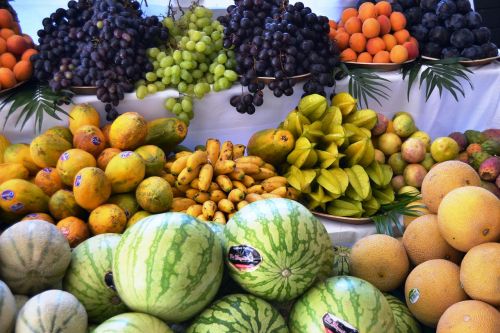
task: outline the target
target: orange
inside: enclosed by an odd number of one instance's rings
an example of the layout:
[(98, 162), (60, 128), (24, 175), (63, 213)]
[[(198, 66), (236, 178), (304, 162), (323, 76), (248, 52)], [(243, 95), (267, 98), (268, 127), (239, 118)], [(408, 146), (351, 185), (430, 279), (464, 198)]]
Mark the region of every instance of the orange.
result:
[(370, 38), (376, 37), (379, 36), (380, 32), (380, 25), (376, 18), (367, 18), (363, 23), (362, 27), (362, 31), (365, 37)]
[(357, 62), (362, 63), (371, 63), (373, 62), (373, 58), (371, 54), (367, 52), (362, 52), (364, 53), (360, 53), (357, 58)]
[(380, 51), (374, 56), (373, 61), (375, 63), (390, 63), (390, 56), (389, 52), (385, 51)]
[(500, 243), (489, 242), (478, 245), (469, 250), (462, 261), (460, 269), (460, 280), (466, 293), (473, 299), (483, 301), (495, 306), (500, 306), (500, 259)]
[(11, 28), (14, 22), (12, 14), (6, 9), (0, 9), (0, 28)]
[(404, 46), (400, 45), (397, 45), (392, 48), (390, 52), (390, 56), (391, 62), (401, 64), (399, 63), (403, 63), (408, 60), (408, 51)]
[(392, 12), (392, 4), (386, 1), (381, 1), (377, 3), (376, 2), (375, 6), (377, 13), (377, 15), (383, 15), (390, 16), (390, 15)]
[(34, 43), (32, 38), (27, 34), (24, 34), (22, 35), (28, 45), (29, 48), (33, 48), (34, 47)]
[(358, 15), (361, 20), (364, 21), (369, 18), (376, 18), (377, 16), (377, 11), (374, 4), (370, 2), (364, 2), (359, 8), (359, 15)]
[(355, 51), (354, 51), (350, 48), (348, 48), (341, 52), (340, 57), (341, 61), (346, 62), (351, 61), (355, 61), (357, 60), (357, 56)]
[(411, 261), (414, 265), (418, 265), (426, 261), (434, 259), (446, 259), (458, 264), (462, 256), (462, 254), (447, 243), (441, 235), (438, 227), (437, 216), (433, 214), (427, 214), (417, 218), (407, 226), (403, 235), (403, 244)]
[(382, 35), (382, 36), (391, 32), (391, 25), (389, 17), (384, 15), (381, 15), (377, 17), (377, 20), (380, 25), (380, 35)]
[(341, 22), (346, 23), (349, 18), (353, 17), (357, 17), (358, 15), (358, 11), (354, 8), (346, 8), (342, 13), (341, 18)]
[(3, 89), (7, 89), (15, 86), (17, 83), (14, 73), (8, 68), (0, 68), (0, 84)]
[(378, 37), (376, 37), (368, 40), (366, 47), (367, 51), (373, 56), (377, 54), (379, 52), (385, 50), (386, 46), (382, 38)]
[(17, 81), (25, 81), (32, 77), (33, 68), (31, 62), (26, 60), (20, 60), (14, 67), (13, 72)]
[(334, 41), (335, 40), (335, 36), (337, 32), (336, 29), (330, 28), (329, 34), (328, 35), (330, 40)]
[(362, 24), (361, 20), (357, 17), (350, 17), (347, 22), (346, 21), (344, 27), (346, 31), (346, 32), (352, 35), (352, 34), (356, 33), (361, 32), (362, 28)]
[(89, 238), (90, 234), (88, 226), (84, 221), (76, 217), (70, 216), (59, 221), (56, 226), (60, 231), (67, 239), (70, 246), (73, 248), (85, 240)]
[(14, 22), (12, 28), (12, 29), (16, 35), (21, 35), (22, 31), (21, 33), (21, 28), (18, 22)]
[(0, 54), (2, 54), (6, 51), (7, 47), (6, 42), (3, 38), (0, 37)]
[(436, 333), (497, 333), (500, 326), (500, 313), (493, 307), (484, 302), (473, 300), (468, 300), (456, 303), (449, 307), (443, 314), (439, 320), (437, 327)]
[(340, 50), (343, 50), (347, 48), (349, 44), (349, 41), (350, 37), (348, 33), (342, 31), (338, 31), (341, 29), (338, 29), (336, 34), (335, 36), (335, 40)]
[(30, 60), (31, 56), (35, 54), (38, 54), (38, 51), (35, 49), (31, 49), (27, 49), (23, 54), (22, 53), (21, 60)]
[(408, 58), (410, 59), (414, 59), (418, 57), (419, 53), (418, 44), (413, 43), (412, 41), (410, 41), (403, 43), (403, 45), (407, 50), (408, 52)]
[(403, 29), (398, 31), (397, 31), (393, 34), (399, 44), (401, 45), (408, 41), (409, 41), (410, 35), (408, 31), (409, 30)]
[(333, 20), (329, 20), (329, 24), (330, 28), (336, 29), (337, 27), (337, 23)]
[(14, 55), (8, 52), (6, 52), (1, 55), (0, 56), (0, 66), (5, 67), (9, 69), (13, 69), (17, 61)]
[(365, 36), (361, 33), (355, 33), (353, 34), (352, 34), (349, 40), (349, 45), (351, 49), (359, 53), (365, 51), (366, 44), (366, 40)]
[(390, 34), (387, 34), (382, 37), (385, 43), (387, 52), (388, 51), (391, 51), (393, 47), (397, 45), (397, 41), (395, 37), (394, 36)]
[(399, 12), (394, 12), (390, 15), (390, 19), (392, 30), (394, 31), (398, 31), (404, 29), (406, 26), (406, 18), (403, 13)]
[(436, 326), (441, 316), (447, 308), (456, 303), (467, 299), (467, 296), (461, 286), (459, 276), (459, 267), (455, 264), (447, 260), (441, 259), (434, 259), (425, 262), (417, 266), (411, 271), (406, 280), (404, 289), (407, 306), (416, 319), (427, 326), (434, 327)]
[(359, 239), (353, 246), (351, 252), (351, 268), (350, 273), (355, 276), (365, 280), (371, 283), (381, 291), (391, 291), (397, 288), (404, 282), (409, 270), (409, 261), (403, 244), (395, 238), (382, 234), (375, 234)]
[(14, 36), (9, 37), (6, 42), (7, 46), (7, 50), (17, 56), (20, 56), (28, 47), (28, 45), (25, 39), (21, 36), (17, 35), (12, 35)]
[(0, 37), (1, 37), (6, 40), (10, 37), (16, 34), (15, 33), (13, 30), (7, 28), (3, 28), (1, 29), (0, 30)]

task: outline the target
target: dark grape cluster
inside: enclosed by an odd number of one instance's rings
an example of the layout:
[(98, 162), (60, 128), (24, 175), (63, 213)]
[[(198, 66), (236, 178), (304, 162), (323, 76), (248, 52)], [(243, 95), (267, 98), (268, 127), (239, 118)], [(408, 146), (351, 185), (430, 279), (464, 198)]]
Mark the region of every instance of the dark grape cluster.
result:
[(146, 49), (155, 45), (159, 40), (166, 41), (168, 37), (168, 31), (155, 16), (143, 17), (139, 2), (130, 0), (70, 0), (67, 9), (60, 8), (42, 21), (43, 29), (38, 31), (39, 41), (39, 54), (33, 57), (35, 78), (49, 83), (54, 92), (74, 86), (97, 86), (97, 98), (107, 105), (108, 119), (118, 115), (112, 106), (116, 106), (124, 97), (124, 93), (133, 91), (135, 81), (139, 80), (146, 72), (152, 70), (152, 65), (147, 58)]
[(264, 84), (259, 81), (259, 77), (273, 78), (267, 85), (276, 97), (289, 96), (293, 94), (294, 81), (291, 77), (303, 74), (312, 73), (311, 77), (304, 85), (304, 95), (316, 93), (326, 95), (324, 87), (333, 87), (335, 83), (332, 70), (339, 60), (339, 51), (335, 44), (328, 39), (329, 26), (327, 17), (317, 15), (302, 3), (298, 2), (292, 5), (283, 0), (236, 0), (234, 5), (229, 6), (227, 10), (228, 14), (219, 18), (220, 22), (224, 25), (224, 47), (235, 49), (237, 65), (235, 70), (241, 75), (240, 83), (248, 89), (249, 93), (241, 96), (236, 96), (231, 99), (231, 105), (235, 106), (240, 113), (255, 113), (255, 107), (263, 104), (263, 92)]

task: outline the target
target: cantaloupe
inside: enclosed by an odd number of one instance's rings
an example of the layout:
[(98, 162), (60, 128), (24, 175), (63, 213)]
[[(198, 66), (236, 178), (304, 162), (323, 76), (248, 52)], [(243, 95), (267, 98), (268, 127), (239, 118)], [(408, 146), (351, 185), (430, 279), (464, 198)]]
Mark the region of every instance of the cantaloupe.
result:
[(56, 168), (60, 176), (63, 183), (68, 186), (73, 186), (74, 178), (78, 172), (82, 169), (86, 167), (96, 167), (96, 160), (93, 155), (88, 152), (81, 149), (70, 149), (62, 154), (58, 160)]
[(60, 283), (71, 260), (71, 251), (66, 239), (53, 224), (45, 221), (32, 220), (15, 224), (4, 231), (0, 236), (0, 276), (10, 287), (12, 292), (16, 294), (32, 295), (51, 288)]
[(480, 301), (472, 300), (467, 300), (461, 302), (455, 303), (446, 310), (441, 317), (438, 323), (436, 333), (498, 333), (500, 329), (500, 314), (495, 308), (488, 304)]
[(75, 176), (73, 190), (76, 202), (82, 207), (90, 211), (96, 208), (107, 201), (111, 194), (111, 184), (103, 170), (95, 167), (88, 167), (80, 170)]
[(35, 296), (26, 303), (21, 310), (16, 321), (16, 333), (33, 332), (87, 333), (87, 314), (82, 304), (74, 296), (67, 292), (59, 290), (49, 290)]
[(421, 187), (422, 199), (430, 212), (436, 214), (443, 198), (451, 191), (456, 188), (466, 186), (480, 186), (481, 182), (480, 178), (476, 171), (469, 165), (460, 161), (453, 160), (440, 163), (434, 166), (427, 174), (424, 179)]
[(9, 288), (4, 282), (0, 280), (0, 333), (11, 333), (14, 326), (16, 311), (16, 303), (14, 297)]

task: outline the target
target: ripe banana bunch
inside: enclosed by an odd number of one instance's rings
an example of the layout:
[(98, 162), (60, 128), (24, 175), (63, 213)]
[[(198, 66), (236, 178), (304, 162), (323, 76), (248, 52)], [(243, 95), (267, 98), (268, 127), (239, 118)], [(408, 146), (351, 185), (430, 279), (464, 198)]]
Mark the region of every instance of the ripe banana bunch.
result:
[(302, 136), (296, 141), (294, 150), (287, 156), (287, 162), (292, 165), (296, 166), (298, 168), (311, 168), (315, 165), (318, 160), (318, 155), (315, 149), (316, 143), (312, 143), (307, 137)]

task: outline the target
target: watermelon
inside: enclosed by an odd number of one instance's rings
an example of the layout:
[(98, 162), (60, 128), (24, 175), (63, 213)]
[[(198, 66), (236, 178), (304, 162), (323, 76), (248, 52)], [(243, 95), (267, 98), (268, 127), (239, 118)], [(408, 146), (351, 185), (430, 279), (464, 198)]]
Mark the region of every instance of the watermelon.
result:
[(324, 249), (323, 258), (320, 264), (320, 269), (318, 273), (318, 280), (324, 280), (330, 277), (335, 276), (334, 266), (335, 258), (334, 247), (328, 233), (322, 233), (320, 240), (323, 244)]
[(268, 199), (254, 202), (241, 209), (229, 220), (224, 229), (224, 236), (225, 258), (231, 277), (246, 290), (255, 295), (270, 301), (290, 301), (303, 293), (315, 282), (322, 263), (324, 248), (322, 238), (326, 232), (324, 226), (312, 215), (308, 209), (295, 201), (284, 199)]
[(396, 330), (396, 333), (420, 333), (421, 329), (420, 325), (411, 313), (406, 304), (390, 294), (384, 293), (384, 294), (392, 310), (394, 318)]
[(233, 294), (225, 297), (214, 303), (197, 317), (185, 333), (211, 333), (215, 332), (220, 333), (287, 333), (289, 332), (284, 318), (267, 302), (252, 295), (240, 294)]
[(13, 295), (7, 285), (2, 281), (0, 281), (0, 333), (10, 333), (13, 327), (16, 314), (16, 303)]
[(223, 244), (223, 240), (224, 236), (223, 237), (224, 229), (224, 225), (219, 223), (211, 222), (203, 222), (201, 223), (205, 223), (216, 235), (221, 242), (221, 244)]
[(154, 315), (167, 322), (182, 322), (194, 316), (209, 304), (217, 292), (221, 282), (223, 269), (222, 247), (218, 238), (205, 224), (200, 222), (195, 218), (183, 213), (166, 213), (147, 217), (128, 229), (123, 235), (116, 249), (113, 262), (113, 271), (115, 284), (119, 295), (126, 305), (134, 311)]
[[(291, 333), (322, 333), (326, 332), (395, 333), (395, 325), (391, 307), (383, 294), (370, 283), (359, 278), (348, 276), (336, 276), (319, 283), (312, 288), (296, 302), (290, 315), (289, 325)], [(344, 330), (338, 330), (342, 326)]]
[(153, 316), (141, 313), (122, 313), (107, 320), (97, 327), (92, 333), (145, 333), (171, 333), (173, 332), (164, 322)]
[(351, 249), (347, 247), (343, 246), (334, 246), (334, 255), (333, 272), (333, 276), (346, 275), (350, 275), (350, 255)]
[(63, 282), (63, 289), (74, 295), (83, 305), (87, 312), (90, 322), (100, 323), (114, 316), (127, 311), (126, 307), (121, 300), (117, 293), (113, 282), (112, 267), (113, 254), (121, 238), (119, 234), (101, 234), (84, 241), (73, 250), (71, 263)]
[(82, 304), (72, 295), (64, 291), (56, 290), (49, 290), (35, 296), (28, 301), (23, 307), (19, 313), (16, 322), (16, 333), (22, 333), (26, 332), (33, 333), (53, 333), (57, 332), (66, 333), (87, 333), (87, 314)]

